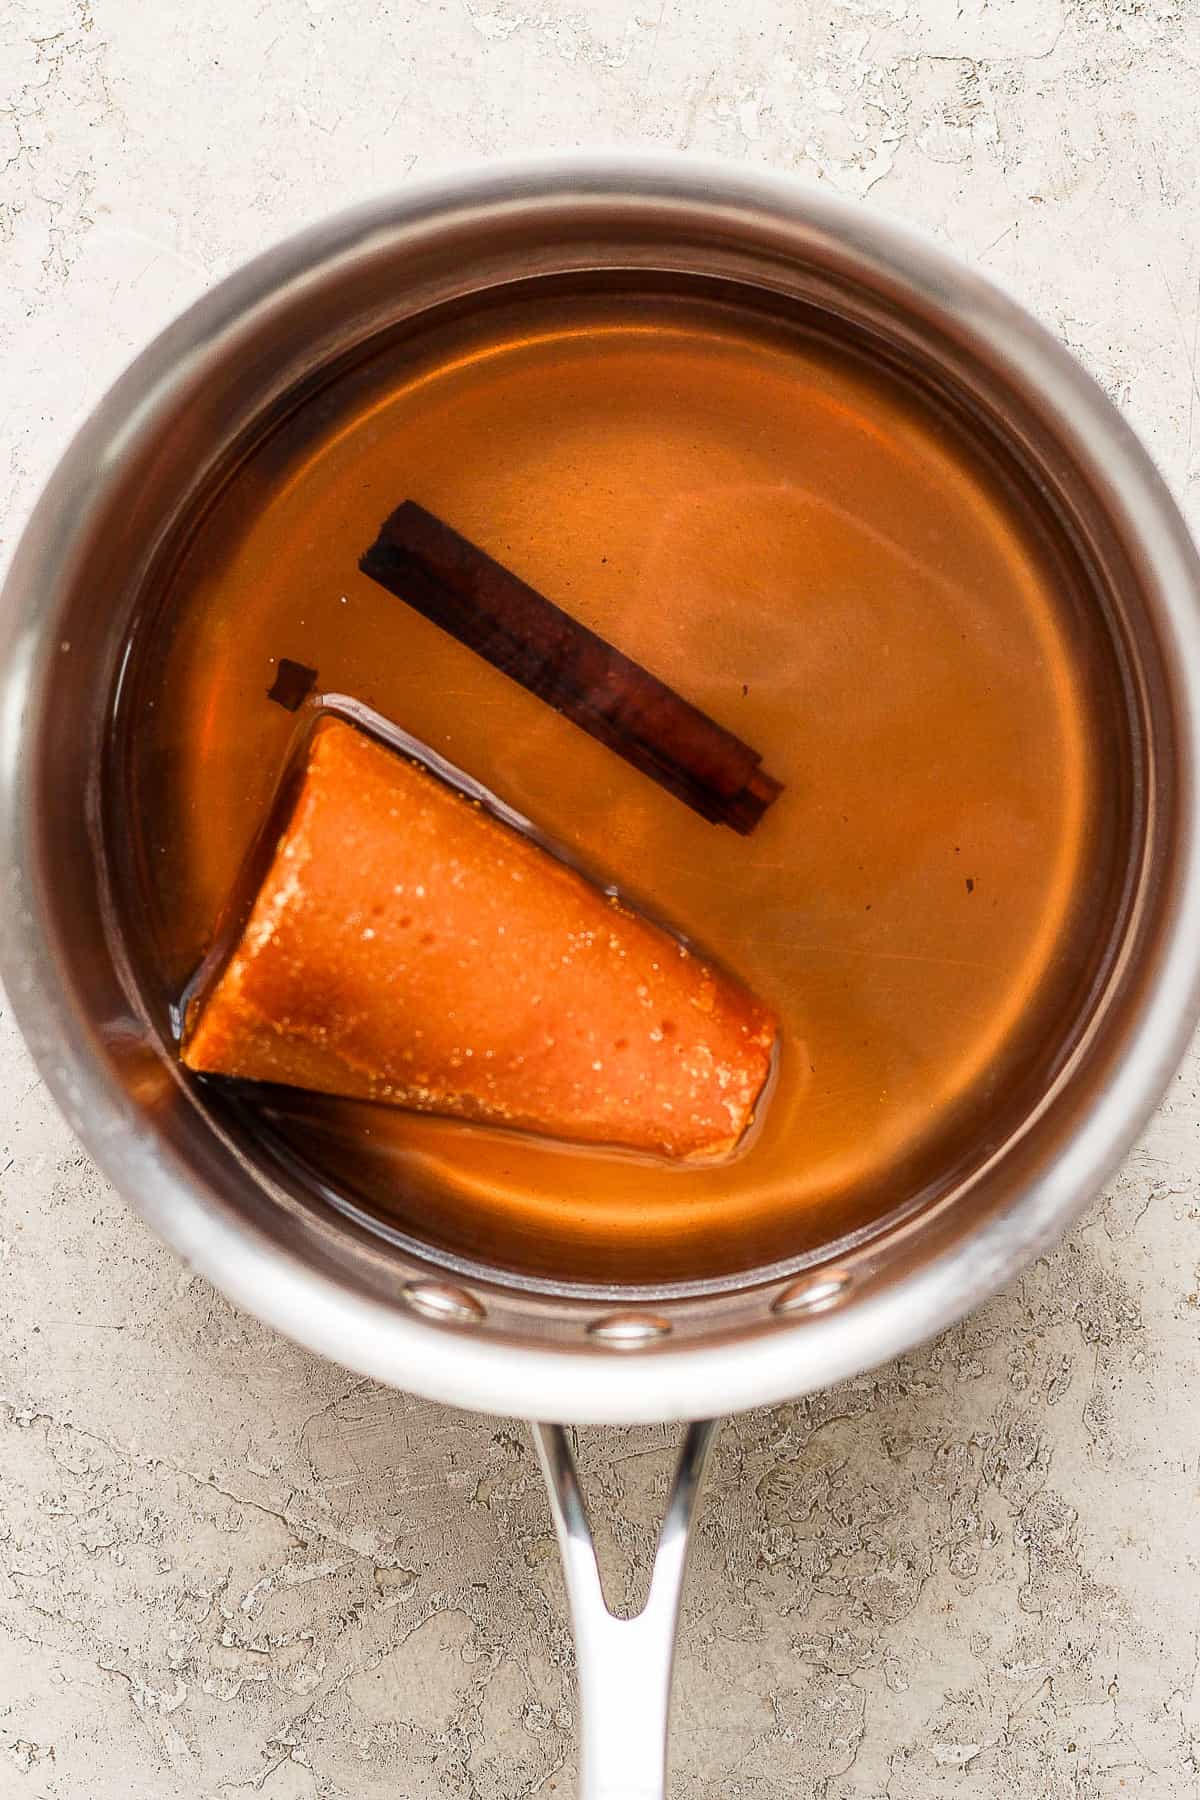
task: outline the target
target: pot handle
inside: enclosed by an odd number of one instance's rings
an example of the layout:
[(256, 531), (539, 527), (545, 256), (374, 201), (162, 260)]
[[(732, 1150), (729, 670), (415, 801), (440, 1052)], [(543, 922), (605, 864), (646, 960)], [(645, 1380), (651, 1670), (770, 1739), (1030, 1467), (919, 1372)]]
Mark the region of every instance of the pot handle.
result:
[(580, 1800), (665, 1800), (668, 1714), (676, 1628), (692, 1523), (708, 1455), (719, 1429), (719, 1421), (700, 1421), (687, 1426), (657, 1547), (647, 1601), (641, 1613), (627, 1620), (612, 1615), (605, 1602), (575, 1458), (564, 1426), (535, 1423), (531, 1429), (548, 1492), (563, 1564), (576, 1651), (581, 1747)]

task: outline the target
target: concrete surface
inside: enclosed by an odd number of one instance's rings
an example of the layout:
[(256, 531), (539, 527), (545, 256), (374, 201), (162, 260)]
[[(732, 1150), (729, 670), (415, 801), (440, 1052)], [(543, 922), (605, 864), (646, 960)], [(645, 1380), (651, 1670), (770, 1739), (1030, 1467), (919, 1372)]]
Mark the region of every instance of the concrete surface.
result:
[[(149, 333), (238, 260), (319, 212), (451, 161), (504, 149), (623, 141), (696, 148), (794, 170), (918, 221), (1007, 282), (1068, 339), (1144, 432), (1194, 516), (1200, 499), (1197, 389), (1200, 10), (1195, 0), (635, 0), (207, 0), (0, 0), (0, 556), (72, 425)], [(522, 1432), (376, 1389), (281, 1342), (182, 1272), (99, 1180), (55, 1116), (6, 1019), (0, 1044), (0, 1789), (2, 1800), (306, 1800), (569, 1795), (573, 1777), (569, 1652), (546, 1509)], [(1144, 1144), (1071, 1242), (973, 1320), (918, 1354), (826, 1397), (739, 1420), (721, 1444), (686, 1607), (677, 1703), (676, 1795), (833, 1800), (1178, 1800), (1200, 1793), (1196, 1571), (1200, 1116), (1193, 1059)], [(614, 1518), (613, 1554), (645, 1554), (669, 1453), (660, 1432), (587, 1437), (588, 1468)]]

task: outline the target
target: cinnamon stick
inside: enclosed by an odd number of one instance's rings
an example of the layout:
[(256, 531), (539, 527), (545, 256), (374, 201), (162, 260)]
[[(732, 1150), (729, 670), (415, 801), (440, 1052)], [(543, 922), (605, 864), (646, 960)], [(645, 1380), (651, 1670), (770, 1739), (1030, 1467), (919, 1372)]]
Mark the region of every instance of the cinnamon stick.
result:
[(318, 679), (318, 671), (288, 658), (281, 658), (277, 666), (275, 678), (272, 686), (267, 692), (267, 698), (290, 712), (295, 712), (314, 690)]
[(711, 822), (723, 824), (746, 836), (783, 789), (761, 766), (760, 754), (414, 501), (407, 500), (390, 515), (358, 566), (364, 573), (566, 717)]

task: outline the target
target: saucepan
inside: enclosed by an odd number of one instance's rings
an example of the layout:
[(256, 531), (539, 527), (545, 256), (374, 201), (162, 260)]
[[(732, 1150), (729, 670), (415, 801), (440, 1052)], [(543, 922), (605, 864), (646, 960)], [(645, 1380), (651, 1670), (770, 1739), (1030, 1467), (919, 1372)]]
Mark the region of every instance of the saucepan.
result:
[[(1141, 1128), (1184, 1050), (1200, 995), (1200, 893), (1195, 790), (1200, 709), (1200, 566), (1176, 507), (1140, 445), (1088, 374), (1007, 296), (910, 231), (791, 181), (688, 160), (611, 156), (503, 166), (410, 189), (307, 230), (211, 290), (135, 362), (83, 427), (54, 474), (17, 551), (5, 592), (0, 648), (0, 866), (4, 867), (3, 976), (46, 1084), (104, 1173), (183, 1258), (243, 1307), (350, 1369), (444, 1402), (553, 1423), (533, 1425), (566, 1567), (582, 1695), (582, 1782), (590, 1800), (662, 1795), (671, 1651), (693, 1504), (718, 1414), (798, 1396), (866, 1370), (952, 1323), (1045, 1249), (1104, 1182)], [(714, 278), (829, 314), (923, 370), (1017, 457), (1078, 561), (1118, 666), (1127, 795), (1122, 887), (1113, 899), (1108, 943), (1039, 1093), (921, 1201), (855, 1241), (719, 1281), (674, 1282), (660, 1290), (519, 1279), (498, 1263), (465, 1270), (415, 1241), (388, 1241), (252, 1153), (183, 1081), (143, 994), (138, 937), (114, 900), (110, 849), (121, 824), (106, 789), (113, 698), (156, 571), (171, 555), (202, 482), (264, 418), (336, 360), (431, 306), (466, 301), (503, 283), (585, 270), (667, 270)], [(644, 1613), (622, 1621), (607, 1613), (565, 1424), (678, 1420), (686, 1429)]]

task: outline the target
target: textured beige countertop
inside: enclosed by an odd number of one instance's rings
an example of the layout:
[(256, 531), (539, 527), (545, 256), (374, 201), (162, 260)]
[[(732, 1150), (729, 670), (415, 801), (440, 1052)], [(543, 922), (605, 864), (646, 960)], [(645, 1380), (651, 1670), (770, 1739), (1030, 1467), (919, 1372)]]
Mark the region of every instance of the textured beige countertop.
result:
[[(67, 433), (147, 335), (236, 262), (320, 212), (462, 159), (515, 148), (637, 143), (705, 150), (800, 173), (921, 224), (1009, 285), (1072, 345), (1143, 432), (1194, 517), (1200, 492), (1196, 355), (1200, 300), (1197, 0), (331, 0), (0, 0), (0, 561)], [(0, 1800), (512, 1800), (573, 1792), (573, 1705), (562, 1597), (546, 1507), (522, 1430), (382, 1391), (279, 1340), (182, 1271), (99, 1179), (46, 1100), (7, 1015), (0, 1024)], [(902, 1361), (825, 1396), (736, 1421), (717, 1456), (685, 1610), (677, 1693), (675, 1794), (737, 1800), (1180, 1800), (1200, 1794), (1197, 1593), (1200, 1150), (1196, 1062), (1189, 1061), (1144, 1143), (1068, 1243), (972, 1320)], [(586, 1434), (585, 1455), (619, 1549), (645, 1554), (670, 1454), (667, 1433)]]

